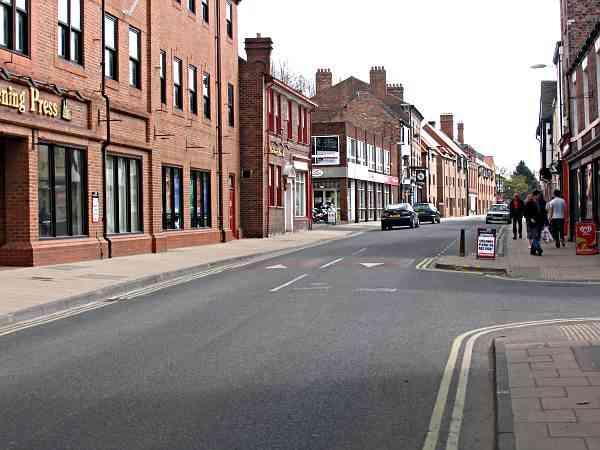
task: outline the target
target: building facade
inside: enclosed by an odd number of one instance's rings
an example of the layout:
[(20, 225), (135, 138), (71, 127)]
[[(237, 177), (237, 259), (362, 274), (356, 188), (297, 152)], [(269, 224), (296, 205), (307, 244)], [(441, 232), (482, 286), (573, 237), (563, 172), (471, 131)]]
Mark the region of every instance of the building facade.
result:
[(1, 5), (5, 19), (0, 25), (0, 57), (4, 61), (0, 73), (0, 265), (38, 265), (135, 254), (232, 239), (239, 236), (239, 131), (235, 119), (238, 115), (237, 0), (176, 0), (170, 3), (139, 1), (125, 11), (121, 2), (108, 0), (104, 12), (96, 1), (81, 0), (41, 2), (9, 0)]
[(270, 75), (272, 39), (259, 36), (245, 40), (247, 59), (240, 62), (240, 96), (242, 100), (240, 107), (241, 141), (240, 145), (242, 205), (241, 213), (242, 227), (246, 237), (265, 237), (286, 232), (308, 230), (312, 220), (312, 195), (310, 137), (311, 114), (316, 105), (302, 94)]

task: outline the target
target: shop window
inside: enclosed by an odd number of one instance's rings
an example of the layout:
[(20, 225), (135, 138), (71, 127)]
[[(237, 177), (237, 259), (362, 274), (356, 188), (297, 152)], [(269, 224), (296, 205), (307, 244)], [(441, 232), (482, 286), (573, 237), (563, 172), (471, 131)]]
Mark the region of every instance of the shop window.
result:
[(19, 53), (29, 55), (29, 0), (0, 0), (0, 46)]
[(105, 65), (104, 69), (105, 77), (114, 80), (118, 80), (118, 23), (117, 18), (106, 14), (104, 18), (105, 28), (105, 40), (104, 44), (105, 58)]
[(227, 103), (228, 113), (228, 124), (231, 128), (235, 126), (235, 118), (234, 95), (234, 87), (233, 85), (229, 83), (228, 86), (228, 95), (227, 99), (228, 99)]
[(82, 236), (87, 232), (86, 213), (86, 181), (85, 158), (82, 151), (66, 147), (47, 144), (40, 144), (38, 148), (38, 196), (39, 236), (45, 238), (71, 236)]
[(160, 53), (159, 69), (160, 77), (160, 99), (161, 103), (166, 105), (167, 101), (167, 89), (166, 70), (167, 58), (165, 50), (161, 50)]
[(202, 5), (202, 16), (203, 20), (205, 23), (209, 23), (209, 0), (202, 0), (201, 7)]
[(227, 34), (230, 39), (233, 39), (233, 6), (231, 2), (227, 0), (226, 5), (226, 22)]
[(295, 185), (295, 217), (306, 217), (306, 197), (307, 193), (306, 188), (306, 172), (302, 172), (298, 171), (300, 172), (296, 172)]
[(181, 110), (183, 109), (183, 98), (182, 75), (182, 62), (179, 58), (174, 58), (173, 63), (173, 103), (175, 108)]
[(121, 233), (133, 233), (142, 231), (141, 184), (141, 179), (140, 160), (118, 156), (108, 155), (106, 162), (106, 201), (107, 227), (108, 233), (114, 234)]
[(192, 228), (210, 228), (212, 219), (211, 208), (211, 174), (207, 171), (191, 171), (190, 178), (190, 197), (191, 219), (191, 224)]
[(202, 86), (203, 90), (203, 105), (204, 117), (209, 120), (211, 119), (211, 99), (210, 80), (210, 76), (208, 73), (204, 73), (203, 76)]
[(131, 86), (139, 89), (141, 85), (141, 31), (133, 27), (129, 27), (129, 82)]
[(189, 104), (190, 112), (195, 115), (198, 113), (197, 86), (197, 68), (191, 65), (188, 68), (188, 92)]
[(163, 202), (163, 229), (168, 230), (180, 230), (184, 228), (183, 217), (183, 193), (182, 170), (181, 168), (163, 166), (162, 170)]
[(79, 64), (83, 64), (83, 45), (81, 20), (82, 16), (81, 0), (58, 0), (58, 55), (63, 58)]

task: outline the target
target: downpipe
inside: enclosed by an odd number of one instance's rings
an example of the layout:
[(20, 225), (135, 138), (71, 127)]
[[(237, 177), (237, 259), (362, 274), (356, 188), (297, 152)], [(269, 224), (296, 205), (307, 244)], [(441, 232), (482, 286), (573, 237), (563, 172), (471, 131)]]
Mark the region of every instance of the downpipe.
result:
[(107, 181), (106, 176), (107, 150), (111, 143), (110, 99), (106, 92), (105, 68), (106, 60), (104, 48), (105, 36), (106, 30), (105, 28), (106, 0), (102, 0), (102, 21), (101, 32), (102, 36), (101, 41), (101, 94), (104, 99), (105, 103), (106, 137), (102, 144), (102, 180), (103, 184), (102, 189), (103, 195), (102, 210), (103, 232), (103, 238), (107, 241), (108, 247), (108, 259), (112, 258), (112, 242), (108, 235), (107, 222), (107, 195), (106, 191)]

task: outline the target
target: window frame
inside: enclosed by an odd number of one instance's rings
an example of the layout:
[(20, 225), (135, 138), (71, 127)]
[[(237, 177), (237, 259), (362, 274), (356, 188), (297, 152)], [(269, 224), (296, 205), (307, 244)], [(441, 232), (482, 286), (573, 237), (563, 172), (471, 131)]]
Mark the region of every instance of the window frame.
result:
[[(141, 41), (142, 41), (141, 37), (142, 31), (130, 25), (128, 28), (129, 64), (129, 85), (134, 88), (141, 89), (142, 85), (142, 67), (141, 60), (142, 56)], [(131, 40), (132, 32), (137, 38), (137, 60), (132, 56), (131, 51)], [(137, 80), (132, 80), (132, 67), (137, 67)]]
[(287, 132), (287, 139), (289, 140), (293, 140), (293, 104), (291, 99), (288, 99), (288, 103)]
[[(296, 177), (294, 180), (294, 217), (299, 218), (307, 216), (307, 172), (301, 171), (296, 171)], [(302, 194), (300, 204), (298, 206), (298, 198), (299, 192)], [(298, 207), (300, 206), (300, 210)]]
[[(1, 49), (24, 56), (29, 57), (31, 56), (31, 0), (24, 0), (26, 9), (25, 11), (17, 7), (17, 0), (9, 0), (10, 5), (0, 2), (0, 8), (3, 8), (7, 10), (9, 15), (9, 27), (7, 31), (8, 45), (4, 45), (0, 44), (0, 49)], [(25, 16), (25, 39), (26, 41), (23, 50), (17, 49), (17, 42), (18, 36), (17, 29), (18, 15), (20, 14)]]
[(190, 113), (196, 116), (198, 113), (198, 105), (197, 82), (197, 68), (193, 65), (188, 65), (188, 95), (189, 109)]
[(275, 169), (275, 176), (276, 198), (276, 202), (277, 202), (275, 206), (282, 207), (283, 205), (283, 186), (282, 167), (276, 164)]
[[(182, 60), (176, 57), (173, 57), (173, 65), (172, 69), (173, 81), (173, 107), (177, 110), (183, 111), (183, 75), (182, 73), (183, 69), (183, 65)], [(178, 73), (178, 77), (176, 76), (175, 71), (177, 67)]]
[[(50, 199), (50, 235), (42, 235), (40, 224), (40, 205), (38, 199), (38, 238), (41, 240), (49, 240), (79, 238), (89, 236), (88, 209), (88, 195), (87, 182), (88, 178), (87, 157), (87, 153), (83, 147), (61, 145), (44, 141), (38, 143), (38, 161), (39, 161), (39, 152), (42, 147), (46, 147), (48, 154), (48, 187)], [(64, 149), (65, 153), (65, 178), (66, 196), (67, 234), (61, 235), (57, 235), (56, 230), (57, 226), (56, 221), (56, 178), (55, 157), (54, 153), (57, 147)], [(81, 156), (81, 193), (82, 201), (81, 220), (82, 234), (73, 234), (73, 194), (70, 188), (72, 184), (71, 171), (74, 152), (78, 152)], [(39, 164), (38, 162), (37, 176), (39, 177)], [(40, 190), (38, 177), (38, 191)]]
[(210, 23), (210, 19), (209, 15), (210, 13), (210, 9), (209, 0), (201, 0), (202, 19), (206, 24)]
[(228, 125), (231, 127), (235, 127), (235, 89), (234, 84), (228, 83), (227, 89), (227, 93), (228, 97), (227, 96), (228, 118)]
[(268, 169), (268, 206), (272, 207), (276, 206), (275, 203), (275, 185), (274, 181), (275, 175), (275, 165), (273, 164), (269, 164)]
[(187, 0), (187, 8), (189, 12), (195, 15), (197, 11), (196, 4), (196, 0)]
[[(104, 77), (115, 81), (119, 80), (119, 36), (119, 32), (118, 28), (119, 22), (117, 18), (105, 12), (104, 21), (108, 20), (114, 22), (114, 34), (113, 36), (115, 45), (114, 48), (108, 47), (106, 40), (108, 35), (109, 34), (105, 34), (104, 39), (105, 37), (104, 46), (105, 58)], [(109, 54), (113, 55), (114, 67), (113, 65), (114, 73), (112, 74), (107, 74), (107, 63), (108, 59), (106, 56)], [(105, 27), (106, 30), (106, 24)]]
[[(195, 229), (208, 229), (212, 228), (212, 174), (209, 170), (195, 169), (190, 170), (190, 214), (191, 224), (190, 228)], [(205, 192), (204, 187), (208, 187), (208, 205), (204, 204)], [(202, 186), (202, 196), (200, 196), (197, 188), (199, 182)], [(202, 212), (202, 217), (198, 216), (199, 205)], [(207, 178), (209, 182), (205, 183)]]
[[(143, 208), (142, 173), (142, 162), (140, 158), (130, 156), (126, 156), (118, 154), (108, 154), (106, 158), (114, 160), (113, 171), (114, 195), (114, 208), (115, 230), (108, 233), (111, 235), (134, 234), (140, 234), (144, 232)], [(127, 222), (125, 231), (121, 231), (120, 222), (120, 202), (118, 176), (118, 161), (123, 159), (126, 163), (126, 212)], [(131, 167), (132, 163), (136, 164), (138, 177), (137, 181), (138, 205), (137, 205), (139, 229), (132, 231), (132, 223), (131, 216), (132, 210), (131, 187)], [(107, 193), (109, 188), (105, 187)], [(107, 206), (107, 215), (108, 217), (108, 204)], [(106, 175), (108, 182), (108, 172)]]
[(207, 120), (211, 120), (212, 115), (211, 110), (211, 88), (210, 83), (211, 77), (209, 73), (203, 71), (202, 80), (202, 89), (203, 111), (203, 117)]
[(167, 54), (165, 50), (160, 50), (159, 57), (159, 66), (160, 88), (160, 99), (161, 105), (167, 105)]
[[(58, 56), (67, 61), (83, 66), (84, 64), (84, 50), (85, 52), (84, 43), (84, 1), (79, 0), (79, 11), (80, 15), (79, 22), (79, 30), (72, 25), (73, 18), (72, 17), (72, 0), (63, 0), (67, 2), (67, 23), (62, 22), (60, 19), (60, 3), (58, 6), (58, 20), (57, 20), (59, 32), (66, 31), (66, 54), (63, 56), (58, 48)], [(79, 54), (74, 58), (72, 54), (71, 42), (73, 33), (79, 34), (79, 40), (80, 44), (79, 49)]]
[(231, 39), (233, 40), (233, 5), (231, 1), (227, 0), (226, 3), (226, 22), (227, 36)]
[[(183, 180), (183, 168), (174, 166), (164, 165), (162, 167), (161, 185), (162, 189), (162, 223), (164, 231), (180, 231), (185, 229), (185, 221)], [(179, 217), (180, 228), (175, 227), (176, 220), (175, 213), (175, 183), (174, 176), (176, 171), (179, 171), (179, 210), (180, 208)], [(170, 202), (173, 207), (170, 220), (167, 219), (167, 200), (166, 189), (167, 171), (169, 171), (170, 193)]]

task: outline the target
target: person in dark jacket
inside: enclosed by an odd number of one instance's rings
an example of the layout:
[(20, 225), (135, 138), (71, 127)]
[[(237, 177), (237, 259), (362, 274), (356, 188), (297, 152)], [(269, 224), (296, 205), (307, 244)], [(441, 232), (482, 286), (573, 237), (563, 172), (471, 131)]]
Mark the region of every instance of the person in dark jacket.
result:
[(544, 226), (549, 226), (549, 223), (547, 211), (547, 202), (546, 202), (542, 191), (541, 193), (541, 190), (538, 196), (538, 202), (540, 209), (540, 211), (543, 217), (543, 220), (542, 231)]
[(513, 239), (517, 240), (517, 230), (518, 232), (519, 239), (522, 239), (522, 222), (523, 216), (524, 204), (519, 194), (515, 193), (514, 197), (509, 206), (510, 214), (513, 226)]
[(531, 243), (531, 255), (535, 255), (542, 256), (543, 252), (540, 241), (542, 231), (544, 222), (544, 214), (540, 211), (539, 196), (539, 191), (535, 191), (530, 195), (528, 197), (524, 209), (524, 215), (526, 220), (527, 232), (527, 236)]

